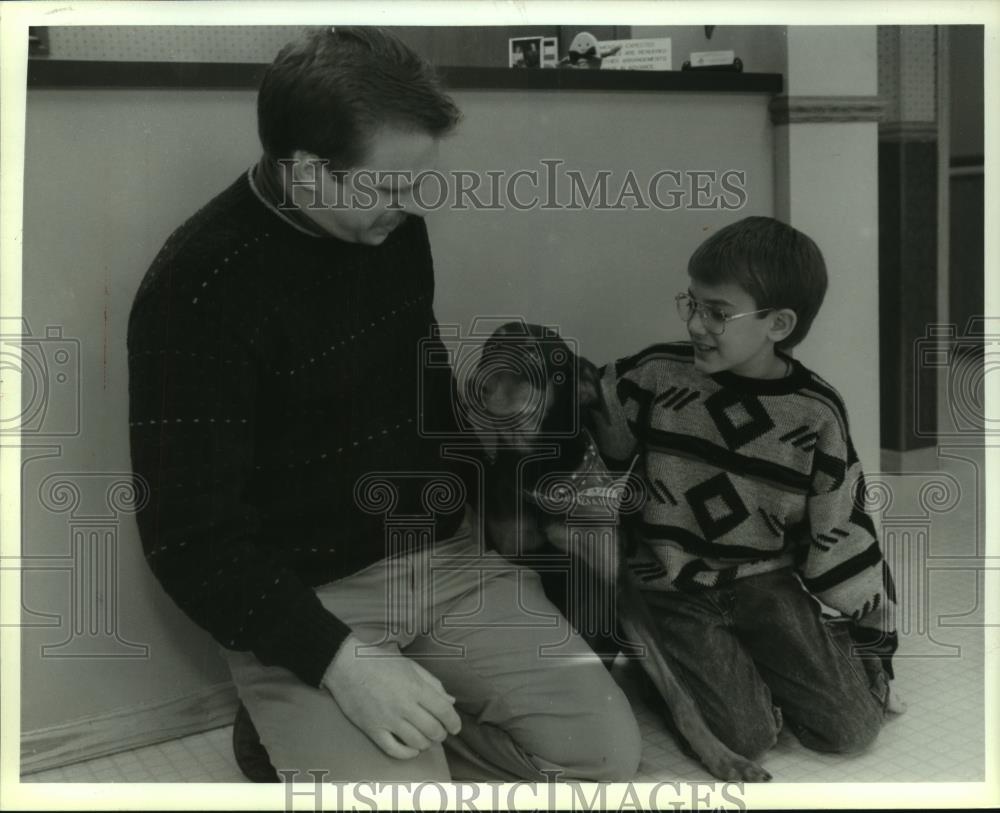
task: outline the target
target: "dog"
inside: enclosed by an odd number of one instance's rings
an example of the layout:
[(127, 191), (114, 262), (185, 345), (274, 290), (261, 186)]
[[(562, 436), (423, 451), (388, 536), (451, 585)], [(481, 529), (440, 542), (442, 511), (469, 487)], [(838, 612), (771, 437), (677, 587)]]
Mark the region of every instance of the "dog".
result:
[(531, 565), (531, 554), (550, 547), (576, 558), (596, 575), (598, 582), (612, 598), (616, 618), (625, 636), (623, 650), (644, 653), (640, 663), (666, 704), (676, 729), (715, 778), (730, 781), (766, 781), (772, 778), (762, 767), (727, 748), (710, 730), (694, 700), (678, 680), (665, 656), (666, 648), (627, 565), (627, 543), (620, 535), (570, 534), (566, 517), (576, 509), (610, 508), (613, 525), (627, 493), (629, 477), (614, 479), (604, 466), (592, 437), (596, 420), (608, 420), (597, 367), (574, 352), (553, 328), (516, 321), (498, 327), (486, 342), (472, 378), (466, 383), (466, 400), (480, 419), (479, 426), (489, 458), (482, 504), (487, 537), (501, 555)]

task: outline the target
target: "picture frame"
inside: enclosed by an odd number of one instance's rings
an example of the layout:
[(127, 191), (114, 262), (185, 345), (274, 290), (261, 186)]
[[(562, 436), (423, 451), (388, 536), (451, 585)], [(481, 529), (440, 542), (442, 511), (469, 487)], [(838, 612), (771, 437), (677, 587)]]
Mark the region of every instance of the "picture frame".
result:
[(556, 67), (558, 60), (558, 39), (554, 37), (533, 36), (512, 38), (508, 39), (508, 68), (541, 68)]

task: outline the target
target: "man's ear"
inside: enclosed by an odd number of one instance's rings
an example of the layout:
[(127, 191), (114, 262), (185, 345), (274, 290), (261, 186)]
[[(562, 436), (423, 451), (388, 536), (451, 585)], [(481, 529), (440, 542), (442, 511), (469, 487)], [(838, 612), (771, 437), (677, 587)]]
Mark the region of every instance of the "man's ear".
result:
[(316, 180), (321, 169), (318, 156), (310, 152), (300, 149), (296, 149), (291, 156), (294, 161), (292, 168), (292, 176), (295, 182), (300, 184), (305, 183), (311, 183)]
[(601, 385), (601, 371), (591, 362), (579, 356), (578, 387), (578, 398), (581, 406), (599, 413), (608, 424), (611, 420), (610, 413), (604, 397)]
[(770, 315), (771, 323), (771, 327), (768, 333), (769, 338), (776, 343), (786, 339), (794, 330), (797, 324), (797, 316), (795, 312), (788, 308), (774, 310)]

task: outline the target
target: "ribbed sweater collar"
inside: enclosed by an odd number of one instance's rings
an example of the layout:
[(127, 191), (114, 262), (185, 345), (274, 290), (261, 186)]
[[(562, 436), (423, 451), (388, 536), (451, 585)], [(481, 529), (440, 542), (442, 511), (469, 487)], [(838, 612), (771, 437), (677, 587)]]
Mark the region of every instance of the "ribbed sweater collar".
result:
[(282, 181), (281, 167), (275, 160), (264, 154), (255, 166), (249, 169), (247, 176), (251, 188), (256, 196), (277, 216), (296, 229), (313, 237), (322, 238), (330, 238), (334, 236), (326, 232), (297, 208), (293, 207), (282, 207), (281, 204), (287, 199)]
[(762, 379), (745, 377), (726, 370), (709, 376), (719, 385), (727, 388), (759, 395), (781, 395), (793, 393), (800, 389), (810, 378), (809, 370), (798, 361), (779, 351), (777, 355), (791, 364), (790, 374), (776, 379)]

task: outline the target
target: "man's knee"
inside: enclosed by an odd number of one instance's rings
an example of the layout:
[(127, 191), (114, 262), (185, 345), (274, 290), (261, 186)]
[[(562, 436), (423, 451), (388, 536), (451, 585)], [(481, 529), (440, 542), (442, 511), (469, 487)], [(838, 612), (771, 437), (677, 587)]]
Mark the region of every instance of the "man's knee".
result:
[(642, 749), (641, 735), (635, 718), (626, 700), (623, 708), (609, 709), (603, 714), (587, 714), (574, 724), (571, 731), (564, 732), (563, 747), (554, 745), (549, 761), (559, 765), (567, 779), (620, 782), (632, 779), (638, 771)]
[(530, 731), (523, 731), (520, 746), (537, 767), (558, 772), (556, 779), (572, 779), (584, 781), (628, 781), (636, 775), (641, 757), (642, 741), (638, 725), (627, 697), (596, 660), (586, 675), (578, 675), (572, 704), (559, 703), (533, 718)]

